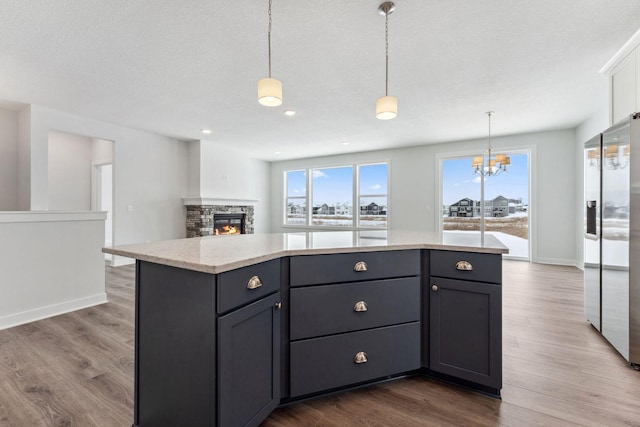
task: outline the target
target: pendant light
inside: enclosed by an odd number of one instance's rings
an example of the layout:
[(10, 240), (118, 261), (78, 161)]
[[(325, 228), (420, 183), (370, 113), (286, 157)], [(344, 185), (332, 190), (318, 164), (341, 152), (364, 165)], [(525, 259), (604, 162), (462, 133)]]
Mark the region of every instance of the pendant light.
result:
[(389, 53), (388, 32), (388, 17), (395, 9), (395, 4), (392, 2), (385, 2), (379, 5), (378, 12), (385, 17), (385, 96), (379, 97), (376, 101), (376, 118), (383, 120), (387, 120), (395, 118), (397, 115), (397, 105), (398, 101), (396, 97), (388, 95), (388, 66), (389, 58), (388, 51)]
[(271, 77), (271, 40), (272, 18), (272, 0), (268, 0), (268, 5), (268, 78), (263, 78), (258, 81), (258, 101), (261, 105), (272, 107), (282, 105), (282, 83), (278, 80)]

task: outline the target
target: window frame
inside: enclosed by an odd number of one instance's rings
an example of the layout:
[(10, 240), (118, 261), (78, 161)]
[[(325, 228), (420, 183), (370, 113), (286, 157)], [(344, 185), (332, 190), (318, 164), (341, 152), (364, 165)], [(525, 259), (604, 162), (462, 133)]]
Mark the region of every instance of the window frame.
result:
[[(354, 230), (388, 230), (389, 226), (391, 198), (390, 191), (390, 160), (368, 162), (332, 165), (288, 169), (283, 171), (283, 190), (284, 194), (283, 201), (283, 215), (281, 227), (285, 228), (325, 230), (341, 230), (345, 231)], [(345, 226), (313, 224), (313, 172), (319, 170), (346, 168), (352, 168), (351, 213), (352, 211), (351, 225)], [(364, 197), (369, 197), (373, 198), (386, 197), (386, 227), (362, 226), (361, 224), (360, 199)], [(360, 168), (364, 166), (382, 165), (386, 165), (386, 193), (374, 194), (360, 194)], [(305, 174), (306, 192), (305, 196), (289, 196), (288, 191), (288, 174), (292, 172), (299, 172), (303, 170)], [(304, 200), (305, 216), (305, 224), (296, 224), (288, 223), (288, 204), (291, 199)]]

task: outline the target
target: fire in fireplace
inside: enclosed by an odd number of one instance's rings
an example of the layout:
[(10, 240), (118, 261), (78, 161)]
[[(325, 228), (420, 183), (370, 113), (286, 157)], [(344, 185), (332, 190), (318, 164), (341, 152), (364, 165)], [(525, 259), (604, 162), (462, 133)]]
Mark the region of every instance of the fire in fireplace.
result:
[(213, 220), (214, 235), (245, 234), (245, 213), (220, 214), (215, 213)]

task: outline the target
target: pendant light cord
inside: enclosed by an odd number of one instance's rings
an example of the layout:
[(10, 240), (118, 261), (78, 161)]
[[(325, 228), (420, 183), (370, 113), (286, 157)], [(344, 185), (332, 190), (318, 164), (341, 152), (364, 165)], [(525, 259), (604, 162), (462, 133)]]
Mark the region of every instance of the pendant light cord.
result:
[(486, 113), (488, 116), (488, 128), (489, 144), (489, 148), (491, 151), (491, 117), (493, 112), (491, 111), (490, 111)]
[(272, 0), (269, 0), (268, 5), (268, 18), (269, 16), (268, 25), (268, 77), (271, 78), (271, 40), (272, 18), (272, 11), (271, 13), (272, 5)]
[(389, 56), (388, 51), (389, 53), (388, 31), (388, 17), (389, 13), (385, 13), (385, 58), (386, 62), (385, 69), (385, 96), (388, 96), (388, 70)]

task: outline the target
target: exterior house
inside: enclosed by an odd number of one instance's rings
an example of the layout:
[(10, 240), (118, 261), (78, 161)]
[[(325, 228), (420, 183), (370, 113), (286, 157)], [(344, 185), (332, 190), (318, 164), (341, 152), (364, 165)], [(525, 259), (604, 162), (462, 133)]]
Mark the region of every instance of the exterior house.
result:
[(302, 215), (306, 213), (306, 210), (304, 205), (299, 205), (291, 203), (289, 203), (287, 207), (288, 213), (288, 214), (295, 215)]
[[(502, 196), (498, 196), (491, 200), (485, 200), (484, 203), (485, 217), (505, 217), (509, 215), (509, 204), (508, 199)], [(474, 213), (477, 217), (481, 215), (480, 207), (481, 201), (476, 201), (474, 205)]]
[(313, 209), (313, 214), (316, 215), (335, 215), (336, 211), (336, 210), (335, 206), (329, 206), (329, 205), (325, 203), (320, 206), (314, 206)]
[(464, 198), (449, 206), (449, 217), (474, 217), (474, 201), (468, 198)]
[(371, 203), (367, 205), (360, 206), (360, 215), (386, 215), (386, 207), (384, 206), (379, 205), (374, 202)]
[[(474, 217), (481, 216), (480, 206), (481, 202), (479, 201), (475, 201), (469, 198), (464, 198), (449, 206), (449, 217)], [(484, 201), (485, 217), (505, 217), (509, 215), (509, 204), (508, 199), (502, 196), (497, 196), (496, 198)]]
[(505, 217), (509, 215), (508, 199), (502, 196), (498, 196), (489, 202), (491, 202), (491, 215), (489, 216), (496, 217)]
[(335, 206), (335, 215), (351, 216), (353, 211), (352, 206), (348, 203), (337, 203)]

